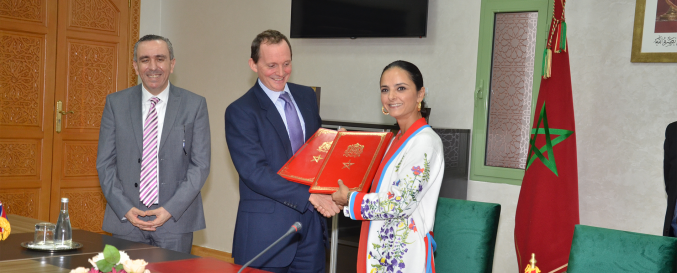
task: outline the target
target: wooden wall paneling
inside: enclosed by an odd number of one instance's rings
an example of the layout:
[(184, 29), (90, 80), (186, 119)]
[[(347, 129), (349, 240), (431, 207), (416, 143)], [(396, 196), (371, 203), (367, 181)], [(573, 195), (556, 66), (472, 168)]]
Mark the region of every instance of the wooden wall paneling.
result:
[(63, 189), (61, 192), (61, 196), (69, 198), (69, 214), (73, 228), (76, 228), (101, 233), (105, 233), (102, 229), (103, 219), (106, 204), (106, 200), (99, 187), (94, 187), (90, 188), (81, 188)]
[(40, 189), (38, 188), (29, 189), (25, 188), (21, 188), (19, 189), (6, 189), (0, 192), (0, 200), (2, 200), (3, 208), (8, 213), (33, 218), (39, 218), (38, 214), (40, 209), (39, 205), (40, 203)]
[(202, 257), (208, 257), (217, 259), (230, 263), (234, 263), (234, 258), (232, 258), (232, 254), (231, 253), (218, 250), (199, 246), (195, 245), (194, 244), (191, 248), (191, 254)]
[(133, 67), (134, 47), (135, 43), (139, 40), (140, 32), (140, 12), (141, 0), (130, 0), (131, 7), (130, 8), (130, 20), (128, 38), (129, 47), (128, 49), (129, 55), (128, 60), (129, 64), (127, 65), (129, 81), (128, 83), (128, 87), (138, 85), (138, 77)]
[(0, 197), (9, 212), (44, 220), (49, 220), (51, 164), (52, 157), (54, 86), (56, 53), (57, 1), (37, 0), (16, 1), (12, 0), (0, 0)]
[(0, 3), (0, 17), (4, 19), (23, 21), (32, 23), (43, 24), (46, 22), (47, 4), (44, 0), (28, 0), (22, 1), (2, 0)]
[(100, 122), (106, 95), (128, 87), (128, 54), (129, 11), (128, 0), (64, 0), (59, 2), (58, 12), (59, 16), (57, 47), (55, 100), (63, 101), (64, 111), (75, 111), (63, 117), (61, 133), (55, 134), (54, 143), (50, 219), (56, 220), (59, 213), (60, 197), (70, 197), (76, 206), (69, 206), (70, 213), (75, 227), (100, 232), (106, 200), (101, 193), (96, 168), (96, 151)]

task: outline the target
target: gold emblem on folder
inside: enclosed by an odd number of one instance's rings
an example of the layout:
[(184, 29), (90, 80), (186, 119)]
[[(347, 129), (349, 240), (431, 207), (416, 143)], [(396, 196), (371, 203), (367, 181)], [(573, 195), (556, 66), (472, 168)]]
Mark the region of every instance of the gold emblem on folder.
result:
[(344, 162), (343, 165), (344, 167), (341, 169), (346, 168), (350, 170), (350, 167), (356, 163), (351, 163), (350, 160), (348, 162)]
[(310, 161), (313, 161), (317, 163), (319, 163), (319, 160), (324, 159), (320, 156), (322, 155), (317, 155), (319, 156), (313, 156), (313, 159)]
[(344, 156), (349, 157), (358, 157), (362, 154), (364, 146), (365, 145), (359, 145), (361, 144), (357, 143), (347, 147), (346, 151), (344, 152)]
[(321, 145), (319, 147), (317, 150), (320, 152), (327, 153), (331, 147), (333, 141), (329, 141), (331, 142), (325, 142)]

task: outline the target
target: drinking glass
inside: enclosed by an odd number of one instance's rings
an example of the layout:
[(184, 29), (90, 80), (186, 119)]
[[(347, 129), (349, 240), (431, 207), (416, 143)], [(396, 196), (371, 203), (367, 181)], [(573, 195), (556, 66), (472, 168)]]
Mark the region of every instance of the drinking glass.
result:
[(54, 236), (56, 225), (51, 223), (45, 222), (40, 223), (36, 223), (35, 227), (34, 239), (33, 244), (36, 245), (54, 245)]

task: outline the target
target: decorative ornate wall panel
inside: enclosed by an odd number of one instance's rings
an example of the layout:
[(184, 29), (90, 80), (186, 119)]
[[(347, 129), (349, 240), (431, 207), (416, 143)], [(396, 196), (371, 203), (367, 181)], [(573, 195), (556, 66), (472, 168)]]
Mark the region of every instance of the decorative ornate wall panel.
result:
[(468, 172), (469, 160), (470, 130), (466, 129), (447, 129), (435, 127), (434, 130), (442, 140), (444, 151), (444, 157), (445, 165), (442, 185), (438, 196), (443, 197), (459, 199), (467, 199)]
[(44, 22), (45, 14), (45, 0), (0, 0), (0, 17), (7, 19), (15, 19), (36, 22), (40, 23)]
[(40, 155), (39, 151), (40, 147), (38, 142), (34, 140), (16, 140), (2, 139), (0, 142), (0, 177), (23, 176), (37, 176), (39, 171), (39, 161)]
[(38, 219), (39, 193), (40, 189), (6, 189), (4, 190), (0, 190), (0, 201), (2, 201), (3, 207), (7, 213)]
[(443, 144), (444, 150), (445, 168), (458, 168), (459, 165), (463, 165), (458, 161), (466, 159), (459, 157), (460, 151), (460, 145), (468, 143), (462, 143), (461, 140), (462, 134), (465, 133), (460, 130), (444, 129), (440, 129), (434, 128), (435, 131), (441, 139)]
[(106, 95), (116, 91), (117, 51), (116, 46), (83, 44), (84, 43), (69, 43), (68, 70), (68, 84), (67, 88), (68, 96), (67, 107), (64, 108), (75, 113), (66, 116), (65, 128), (70, 129), (76, 128), (85, 129), (98, 129), (105, 102)]
[(535, 53), (537, 23), (538, 17), (538, 12), (525, 12), (523, 13), (502, 13), (496, 14), (489, 106), (489, 119), (487, 131), (486, 165), (490, 166), (525, 169), (530, 133), (530, 121)]
[(41, 100), (41, 92), (43, 88), (41, 77), (44, 65), (43, 53), (44, 49), (44, 38), (37, 36), (31, 36), (15, 33), (0, 31), (0, 125), (37, 126), (41, 124), (40, 116)]
[(97, 176), (96, 164), (97, 152), (97, 143), (88, 144), (80, 142), (76, 143), (72, 143), (66, 142), (64, 145), (64, 170), (63, 174), (65, 177)]
[(119, 10), (115, 6), (115, 5), (108, 0), (71, 0), (70, 21), (70, 27), (78, 27), (107, 32), (117, 32), (118, 22), (120, 14)]
[(129, 46), (129, 75), (128, 73), (129, 80), (128, 87), (134, 86), (138, 84), (138, 78), (136, 73), (133, 68), (134, 46), (140, 37), (140, 0), (132, 0), (131, 2), (132, 4), (130, 18)]
[(106, 199), (100, 189), (66, 189), (61, 191), (61, 196), (69, 198), (69, 214), (72, 226), (75, 228), (96, 232), (102, 232), (102, 226), (106, 203)]

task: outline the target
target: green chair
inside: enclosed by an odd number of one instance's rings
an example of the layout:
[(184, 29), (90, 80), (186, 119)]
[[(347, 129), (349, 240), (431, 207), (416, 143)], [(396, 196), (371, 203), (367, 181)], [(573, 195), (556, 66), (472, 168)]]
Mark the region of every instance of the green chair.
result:
[(567, 273), (588, 272), (598, 273), (609, 272), (617, 273), (622, 272), (634, 272), (649, 273), (658, 272), (665, 273), (674, 272), (675, 262), (675, 255), (677, 255), (677, 238), (659, 236), (609, 229), (576, 224), (568, 264)]
[(493, 258), (501, 207), (499, 204), (477, 202), (439, 197), (437, 206), (434, 230), (434, 239), (437, 245), (435, 253), (435, 266), (436, 272), (492, 272)]

